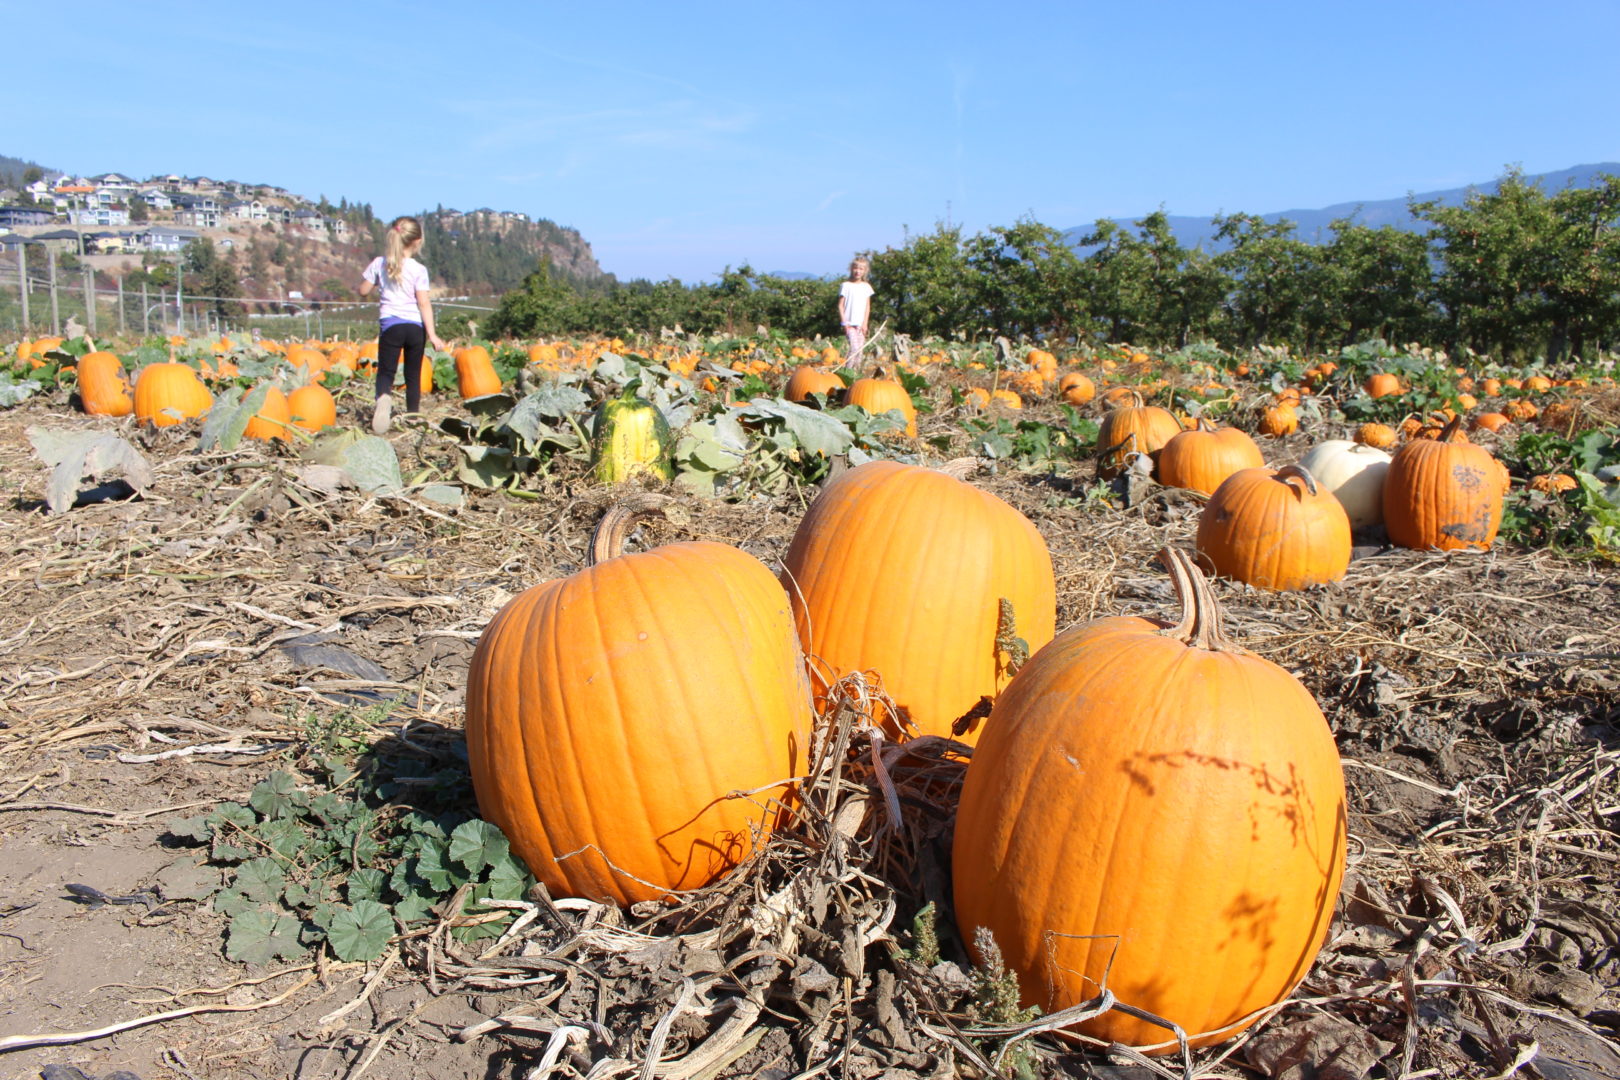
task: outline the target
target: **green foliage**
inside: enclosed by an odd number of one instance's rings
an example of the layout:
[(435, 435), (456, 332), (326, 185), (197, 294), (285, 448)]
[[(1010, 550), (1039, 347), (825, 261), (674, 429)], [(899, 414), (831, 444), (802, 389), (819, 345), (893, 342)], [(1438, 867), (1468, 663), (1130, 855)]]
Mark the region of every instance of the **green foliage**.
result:
[(1009, 461), (1021, 469), (1051, 470), (1063, 462), (1075, 462), (1087, 457), (1094, 446), (1099, 428), (1095, 421), (1081, 416), (1071, 405), (1059, 405), (1062, 422), (1052, 423), (1030, 419), (1013, 419), (1006, 417), (969, 417), (962, 422), (969, 435), (969, 446), (974, 454), (992, 459)]
[[(1505, 499), (1501, 533), (1506, 538), (1529, 547), (1552, 547), (1572, 554), (1585, 553), (1610, 561), (1620, 561), (1620, 427), (1589, 430), (1569, 439), (1558, 432), (1527, 431), (1501, 450), (1501, 460), (1520, 481)], [(1578, 486), (1564, 494), (1530, 490), (1526, 478), (1553, 473), (1572, 475)]]
[[(225, 948), (229, 959), (256, 964), (295, 959), (324, 942), (339, 961), (376, 960), (399, 931), (436, 916), (487, 915), (483, 899), (521, 899), (533, 882), (497, 827), (466, 814), (471, 788), (464, 759), (389, 759), (372, 743), (387, 705), (368, 713), (344, 713), (303, 719), (313, 760), (304, 772), (278, 770), (254, 787), (245, 805), (227, 801), (208, 814), (170, 823), (173, 837), (207, 846), (207, 861), (228, 868), (227, 881), (212, 896), (212, 907), (230, 919)], [(499, 935), (511, 916), (454, 927), (451, 932), (463, 942)], [(444, 903), (465, 885), (468, 889), (460, 912), (445, 912)]]

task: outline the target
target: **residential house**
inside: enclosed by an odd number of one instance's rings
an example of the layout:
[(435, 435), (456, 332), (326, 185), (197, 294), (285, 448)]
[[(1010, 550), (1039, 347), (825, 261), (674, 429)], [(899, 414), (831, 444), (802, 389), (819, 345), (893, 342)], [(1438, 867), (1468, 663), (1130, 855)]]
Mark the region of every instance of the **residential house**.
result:
[(348, 223), (346, 220), (340, 217), (328, 219), (327, 226), (333, 237), (341, 241), (347, 240), (350, 231)]
[(9, 206), (0, 206), (0, 225), (8, 227), (45, 225), (50, 223), (55, 215), (53, 211), (46, 207)]
[(81, 248), (82, 237), (79, 232), (69, 229), (59, 229), (44, 233), (35, 234), (32, 239), (41, 243), (49, 250), (59, 253), (67, 253), (78, 254)]
[(109, 227), (116, 226), (124, 226), (129, 224), (129, 215), (127, 209), (121, 208), (116, 209), (108, 207), (94, 207), (70, 212), (70, 221), (75, 224)]
[(173, 200), (167, 191), (160, 187), (152, 186), (141, 187), (137, 194), (145, 203), (149, 209), (166, 212), (171, 211), (174, 207)]
[(95, 191), (95, 186), (79, 178), (70, 179), (64, 178), (52, 191), (53, 202), (58, 209), (66, 210), (87, 205)]
[(179, 252), (192, 241), (199, 238), (200, 234), (194, 230), (164, 225), (155, 225), (143, 230), (144, 247), (148, 250), (159, 252)]
[(51, 201), (51, 191), (52, 185), (48, 181), (41, 179), (26, 185), (24, 190), (37, 202), (43, 204)]
[(132, 237), (126, 233), (103, 231), (87, 234), (85, 238), (87, 249), (91, 254), (121, 254), (130, 251), (132, 247)]
[(319, 230), (325, 231), (326, 219), (316, 211), (305, 209), (301, 209), (291, 213), (290, 224), (302, 226), (312, 231)]
[(172, 197), (176, 210), (176, 223), (182, 225), (210, 229), (219, 227), (221, 222), (221, 210), (218, 202), (212, 195), (193, 195), (182, 194)]
[(261, 222), (269, 219), (269, 214), (264, 203), (255, 198), (247, 200), (228, 200), (225, 204), (225, 212), (231, 219)]

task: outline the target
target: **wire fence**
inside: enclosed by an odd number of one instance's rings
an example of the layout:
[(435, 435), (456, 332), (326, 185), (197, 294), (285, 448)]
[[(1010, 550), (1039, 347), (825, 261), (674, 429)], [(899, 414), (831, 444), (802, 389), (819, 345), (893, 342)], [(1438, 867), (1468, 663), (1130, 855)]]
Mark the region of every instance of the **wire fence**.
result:
[[(61, 337), (73, 324), (95, 337), (142, 337), (159, 334), (324, 338), (366, 339), (377, 335), (377, 304), (373, 302), (304, 301), (284, 298), (220, 297), (187, 294), (182, 285), (174, 288), (126, 287), (122, 278), (114, 278), (114, 288), (99, 284), (88, 266), (67, 271), (51, 259), (45, 273), (19, 259), (16, 266), (0, 266), (0, 338), (21, 339), (48, 334)], [(474, 322), (495, 308), (459, 299), (433, 301), (436, 318), (443, 323), (447, 312), (461, 312)]]

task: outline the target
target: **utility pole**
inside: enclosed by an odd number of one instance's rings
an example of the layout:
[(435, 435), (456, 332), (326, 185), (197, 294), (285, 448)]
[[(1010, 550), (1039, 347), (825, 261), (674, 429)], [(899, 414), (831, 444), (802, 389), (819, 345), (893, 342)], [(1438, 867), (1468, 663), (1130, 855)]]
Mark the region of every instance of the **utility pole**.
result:
[(177, 334), (184, 335), (183, 284), (183, 268), (177, 263), (176, 270), (176, 280), (177, 284), (176, 297), (177, 320), (176, 329)]
[(17, 248), (17, 258), (20, 293), (22, 326), (21, 330), (25, 336), (28, 332), (30, 323), (29, 300), (29, 285), (27, 276), (26, 243), (18, 243)]
[(126, 334), (126, 316), (124, 290), (124, 275), (116, 275), (118, 318), (118, 331), (121, 337)]
[(60, 336), (59, 301), (57, 287), (57, 261), (54, 247), (47, 246), (48, 262), (48, 275), (51, 315), (51, 332), (53, 336)]
[(142, 334), (143, 338), (150, 335), (149, 318), (150, 311), (148, 299), (148, 290), (147, 283), (143, 280), (141, 288)]
[(86, 322), (88, 330), (93, 337), (97, 332), (96, 304), (94, 286), (94, 271), (90, 266), (84, 265), (82, 269), (84, 288), (84, 299), (86, 311)]

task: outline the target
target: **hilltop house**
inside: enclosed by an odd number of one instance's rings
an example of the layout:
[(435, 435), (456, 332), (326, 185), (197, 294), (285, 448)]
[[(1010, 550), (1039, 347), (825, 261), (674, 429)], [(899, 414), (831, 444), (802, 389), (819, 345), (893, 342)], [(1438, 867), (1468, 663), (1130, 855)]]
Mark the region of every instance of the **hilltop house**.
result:
[(144, 186), (136, 193), (150, 209), (165, 212), (171, 211), (174, 207), (173, 199), (163, 188), (155, 186)]
[(199, 238), (200, 234), (194, 230), (164, 225), (154, 225), (131, 237), (137, 246), (156, 252), (179, 252), (190, 242)]
[(111, 226), (129, 225), (129, 215), (127, 209), (107, 206), (93, 206), (89, 208), (70, 211), (70, 221), (78, 225)]
[(0, 226), (10, 227), (46, 225), (50, 223), (55, 215), (51, 209), (39, 207), (15, 206), (0, 206)]
[(173, 197), (176, 213), (177, 224), (210, 229), (220, 227), (221, 211), (218, 202), (210, 195), (193, 195), (181, 194)]
[(225, 213), (234, 220), (256, 221), (261, 222), (269, 219), (269, 213), (265, 204), (255, 197), (248, 200), (232, 199), (225, 202)]

